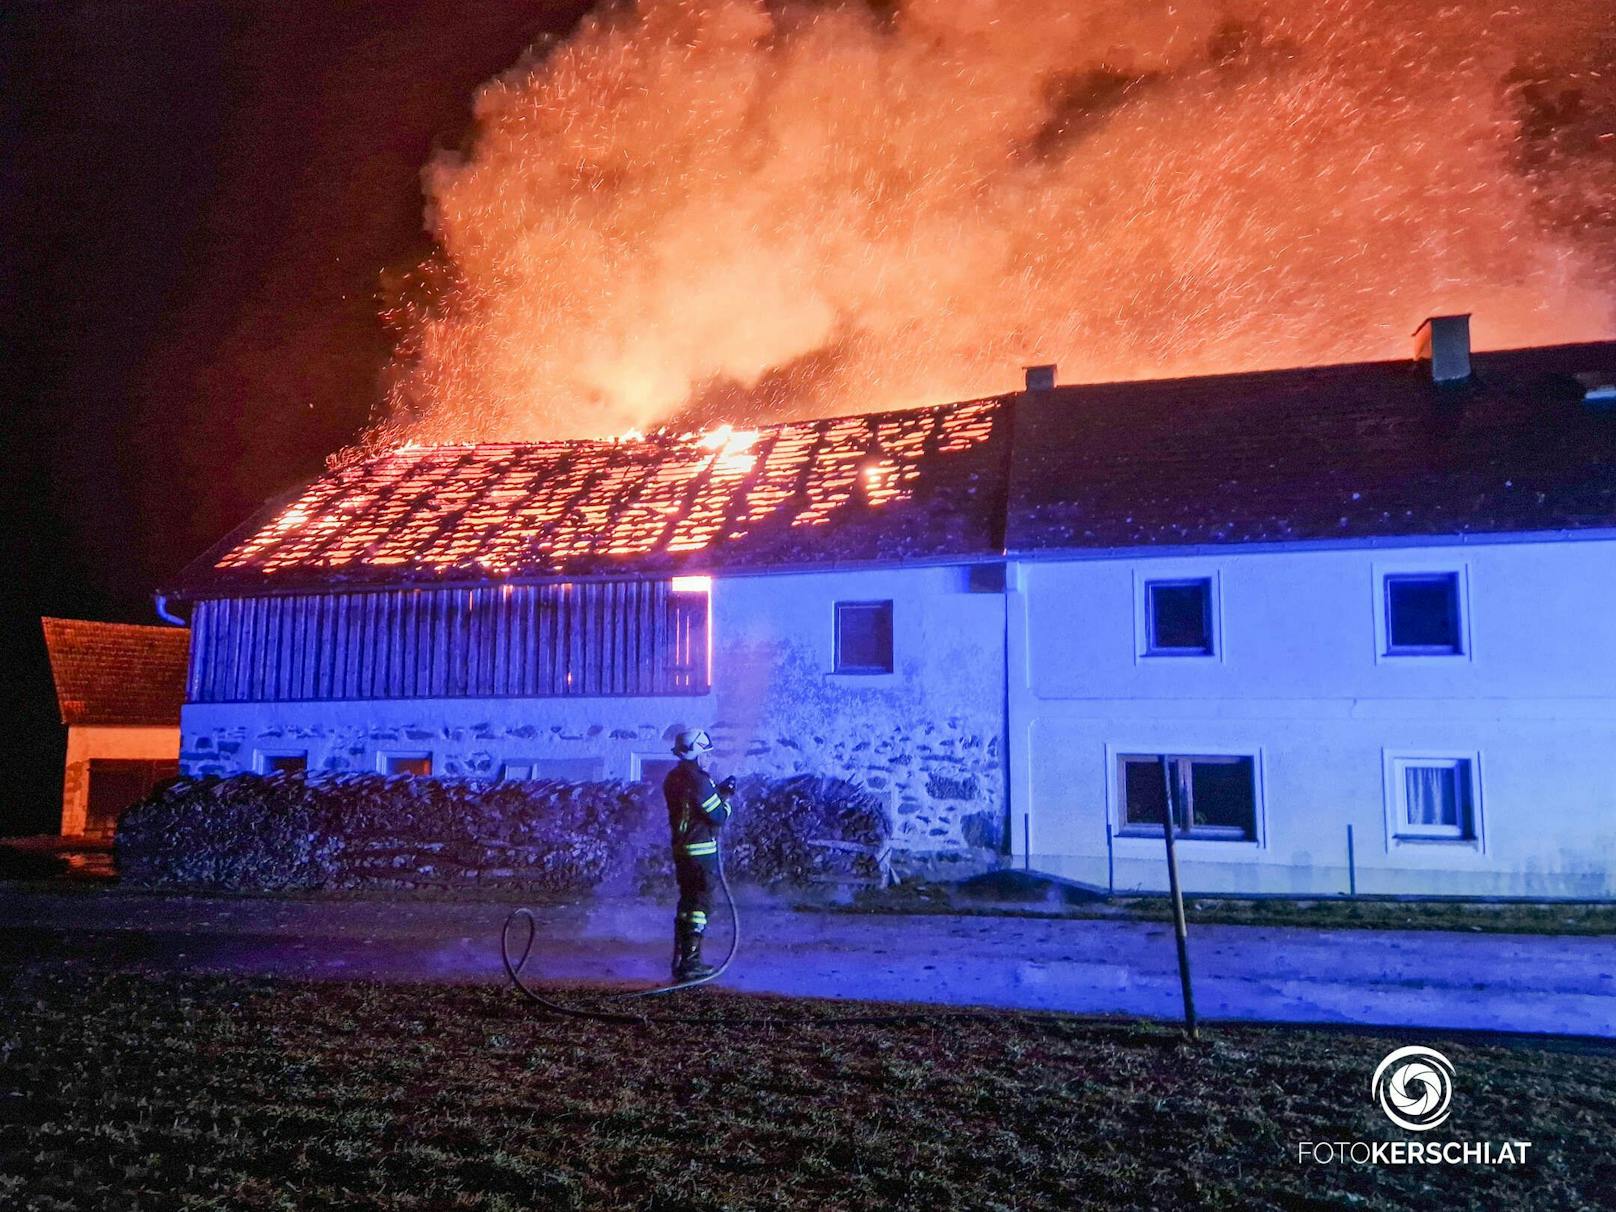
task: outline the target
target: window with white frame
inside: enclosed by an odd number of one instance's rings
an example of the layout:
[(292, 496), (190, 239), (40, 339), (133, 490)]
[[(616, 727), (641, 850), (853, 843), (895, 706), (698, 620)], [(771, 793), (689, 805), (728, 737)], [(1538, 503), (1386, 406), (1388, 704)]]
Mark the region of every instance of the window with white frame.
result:
[(538, 781), (581, 782), (598, 781), (603, 776), (604, 760), (598, 757), (552, 757), (548, 758), (518, 758), (505, 761), (501, 768), (501, 782)]
[(1397, 757), (1390, 760), (1390, 791), (1393, 799), (1394, 833), (1401, 838), (1447, 840), (1473, 840), (1476, 836), (1475, 762), (1469, 757)]
[(1175, 837), (1190, 839), (1254, 841), (1257, 835), (1257, 790), (1255, 758), (1248, 755), (1121, 754), (1117, 760), (1121, 834), (1160, 836), (1168, 811), (1169, 786), (1172, 793), (1172, 815)]
[(1459, 655), (1464, 652), (1462, 606), (1459, 574), (1452, 572), (1431, 573), (1391, 573), (1384, 577), (1385, 648), (1387, 655)]
[(1213, 655), (1214, 649), (1213, 582), (1208, 578), (1145, 581), (1144, 594), (1146, 653), (1150, 655)]
[(308, 762), (307, 751), (280, 751), (278, 752), (263, 752), (260, 756), (260, 772), (264, 774), (289, 774), (306, 772)]
[(834, 671), (838, 673), (869, 674), (884, 674), (893, 672), (893, 602), (889, 601), (836, 602), (835, 609)]

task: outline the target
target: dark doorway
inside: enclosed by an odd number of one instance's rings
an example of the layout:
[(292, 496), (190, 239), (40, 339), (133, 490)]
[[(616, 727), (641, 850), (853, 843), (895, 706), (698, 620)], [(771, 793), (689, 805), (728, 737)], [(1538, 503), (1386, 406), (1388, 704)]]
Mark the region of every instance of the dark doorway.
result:
[(89, 793), (85, 827), (85, 837), (109, 839), (113, 836), (118, 819), (126, 808), (149, 793), (157, 784), (178, 774), (178, 762), (173, 760), (92, 759), (89, 764)]

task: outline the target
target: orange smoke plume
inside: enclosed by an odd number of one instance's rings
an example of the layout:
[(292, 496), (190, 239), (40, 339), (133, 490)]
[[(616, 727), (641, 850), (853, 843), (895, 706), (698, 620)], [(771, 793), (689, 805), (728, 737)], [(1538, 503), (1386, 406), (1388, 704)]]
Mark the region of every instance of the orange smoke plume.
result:
[(740, 0), (645, 0), (587, 18), (568, 40), (536, 49), (480, 93), (469, 151), (441, 156), (427, 168), (428, 222), (440, 251), (389, 310), (399, 348), (374, 440), (433, 442), (607, 435), (655, 426), (817, 415), (963, 398), (1015, 387), (1020, 363), (1058, 360), (1065, 381), (1150, 377), (1405, 355), (1409, 333), (1428, 312), (1473, 310), (1479, 346), (1594, 339), (1616, 332), (1609, 282), (1616, 215), (1616, 77), (1604, 0), (1429, 6), (1413, 0), (924, 0), (832, 6)]

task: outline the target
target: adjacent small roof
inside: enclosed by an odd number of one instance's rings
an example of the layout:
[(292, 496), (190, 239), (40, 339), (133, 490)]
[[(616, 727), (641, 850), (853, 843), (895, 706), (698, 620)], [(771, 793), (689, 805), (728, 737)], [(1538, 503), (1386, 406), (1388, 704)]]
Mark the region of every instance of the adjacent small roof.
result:
[(995, 400), (688, 435), (659, 434), (637, 439), (397, 448), (335, 468), (260, 513), (185, 570), (172, 590), (182, 598), (299, 587), (643, 574), (997, 554), (1002, 547), (1005, 400)]
[(1009, 552), (1551, 532), (1616, 526), (1616, 401), (1586, 401), (1586, 383), (1609, 383), (1616, 368), (1616, 342), (1472, 353), (1472, 376), (1458, 383), (1433, 384), (1428, 369), (1406, 360), (1169, 380), (1066, 387), (1023, 395), (1016, 409), (1007, 530)]
[(41, 619), (62, 720), (67, 725), (178, 726), (186, 688), (186, 674), (190, 634), (187, 629), (168, 626), (147, 626), (45, 617)]

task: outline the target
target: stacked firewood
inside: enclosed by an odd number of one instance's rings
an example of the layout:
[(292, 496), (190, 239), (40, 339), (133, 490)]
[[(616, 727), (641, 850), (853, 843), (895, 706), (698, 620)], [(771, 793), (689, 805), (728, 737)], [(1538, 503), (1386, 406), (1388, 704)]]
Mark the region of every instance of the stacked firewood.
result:
[[(123, 814), (115, 842), (121, 879), (138, 886), (257, 890), (314, 889), (503, 889), (567, 894), (644, 891), (671, 878), (666, 819), (660, 788), (644, 783), (531, 781), (499, 783), (372, 774), (280, 774), (172, 780)], [(891, 837), (881, 801), (844, 779), (744, 779), (734, 819), (726, 833), (727, 864), (734, 879), (765, 885), (806, 883), (830, 871), (873, 867)]]

